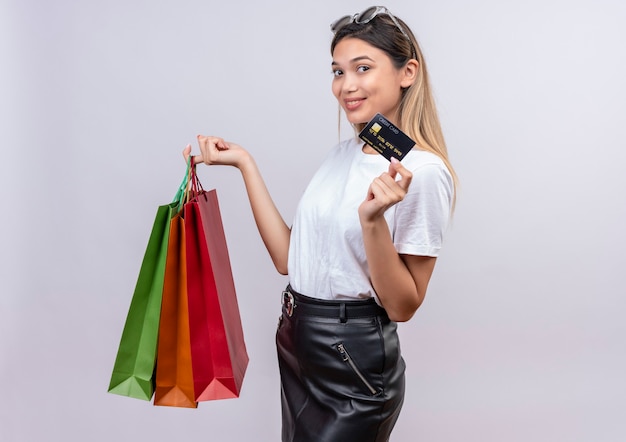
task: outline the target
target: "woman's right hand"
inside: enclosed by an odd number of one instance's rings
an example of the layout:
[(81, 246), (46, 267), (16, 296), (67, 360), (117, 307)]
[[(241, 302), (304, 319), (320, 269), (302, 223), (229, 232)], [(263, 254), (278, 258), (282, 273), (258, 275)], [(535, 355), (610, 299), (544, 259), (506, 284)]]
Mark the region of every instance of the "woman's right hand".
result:
[[(230, 143), (225, 141), (219, 137), (199, 135), (197, 137), (201, 154), (193, 156), (192, 160), (194, 164), (203, 163), (210, 165), (229, 165), (240, 168), (244, 160), (249, 157), (248, 152), (238, 145), (234, 143)], [(183, 155), (186, 161), (191, 154), (192, 146), (188, 144), (183, 151)]]

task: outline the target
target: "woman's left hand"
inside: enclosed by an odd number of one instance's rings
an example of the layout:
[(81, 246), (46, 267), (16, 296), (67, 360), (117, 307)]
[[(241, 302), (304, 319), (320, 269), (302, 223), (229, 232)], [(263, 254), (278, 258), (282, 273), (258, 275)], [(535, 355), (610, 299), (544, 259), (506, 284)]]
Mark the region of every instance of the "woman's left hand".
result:
[[(412, 179), (412, 173), (406, 169), (397, 159), (392, 158), (390, 166), (388, 171), (383, 173), (372, 182), (368, 190), (367, 197), (359, 207), (358, 211), (361, 223), (374, 221), (378, 218), (382, 217), (385, 211), (390, 207), (403, 200), (407, 192)], [(401, 179), (396, 181), (396, 175), (400, 175)]]

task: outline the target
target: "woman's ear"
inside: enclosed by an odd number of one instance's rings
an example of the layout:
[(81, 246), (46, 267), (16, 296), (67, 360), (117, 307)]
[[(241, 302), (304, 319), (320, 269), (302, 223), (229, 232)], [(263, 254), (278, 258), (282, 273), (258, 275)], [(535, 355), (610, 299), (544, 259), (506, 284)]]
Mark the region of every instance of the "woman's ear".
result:
[(414, 59), (410, 59), (403, 68), (404, 76), (401, 82), (401, 86), (404, 90), (409, 87), (416, 81), (419, 70), (419, 62)]

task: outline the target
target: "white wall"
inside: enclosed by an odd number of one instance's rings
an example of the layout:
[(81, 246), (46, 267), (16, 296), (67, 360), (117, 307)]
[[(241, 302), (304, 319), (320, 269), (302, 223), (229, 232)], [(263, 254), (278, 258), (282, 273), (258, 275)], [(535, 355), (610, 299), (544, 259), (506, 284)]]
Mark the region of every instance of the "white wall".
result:
[[(198, 410), (166, 408), (106, 393), (119, 338), (156, 208), (172, 197), (185, 168), (179, 151), (199, 133), (222, 135), (253, 151), (282, 213), (290, 220), (302, 189), (325, 153), (337, 140), (337, 106), (330, 92), (329, 23), (340, 15), (360, 11), (369, 5), (354, 1), (289, 2), (141, 1), (2, 0), (0, 7), (0, 187), (2, 206), (0, 237), (0, 441), (151, 440), (277, 441), (280, 429), (279, 383), (273, 338), (279, 310), (278, 295), (287, 279), (276, 274), (258, 238), (238, 172), (225, 168), (200, 169), (203, 185), (218, 190), (251, 362), (240, 399), (199, 404)], [(524, 2), (442, 0), (429, 2), (397, 1), (386, 4), (414, 28), (428, 61), (452, 159), (462, 180), (458, 209), (424, 306), (410, 323), (400, 325), (408, 378), (407, 399), (393, 441), (620, 441), (626, 439), (624, 398), (626, 365), (623, 279), (626, 247), (625, 148), (626, 7), (622, 1), (532, 0)]]

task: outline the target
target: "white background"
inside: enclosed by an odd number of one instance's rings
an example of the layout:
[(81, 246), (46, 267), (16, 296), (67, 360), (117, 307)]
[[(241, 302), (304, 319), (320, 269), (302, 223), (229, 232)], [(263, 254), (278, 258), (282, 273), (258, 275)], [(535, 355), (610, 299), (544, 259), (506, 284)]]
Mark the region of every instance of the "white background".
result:
[[(218, 190), (250, 359), (240, 399), (201, 403), (197, 410), (171, 408), (106, 393), (127, 310), (157, 206), (170, 201), (185, 170), (180, 150), (199, 133), (219, 135), (246, 146), (255, 156), (279, 208), (289, 223), (302, 190), (329, 148), (352, 132), (344, 123), (338, 135), (337, 105), (330, 91), (329, 23), (339, 16), (364, 10), (370, 4), (354, 1), (157, 1), (2, 0), (0, 8), (0, 184), (2, 211), (0, 237), (0, 441), (278, 441), (280, 432), (279, 382), (274, 343), (280, 292), (287, 280), (276, 274), (257, 234), (238, 171), (228, 168), (200, 168), (204, 187)], [(620, 0), (428, 1), (388, 1), (386, 6), (409, 23), (423, 46), (451, 155), (461, 179), (458, 207), (424, 305), (410, 323), (400, 325), (408, 382), (406, 402), (392, 440), (437, 442), (626, 441), (625, 263), (626, 190), (624, 125), (626, 114), (626, 4)]]

